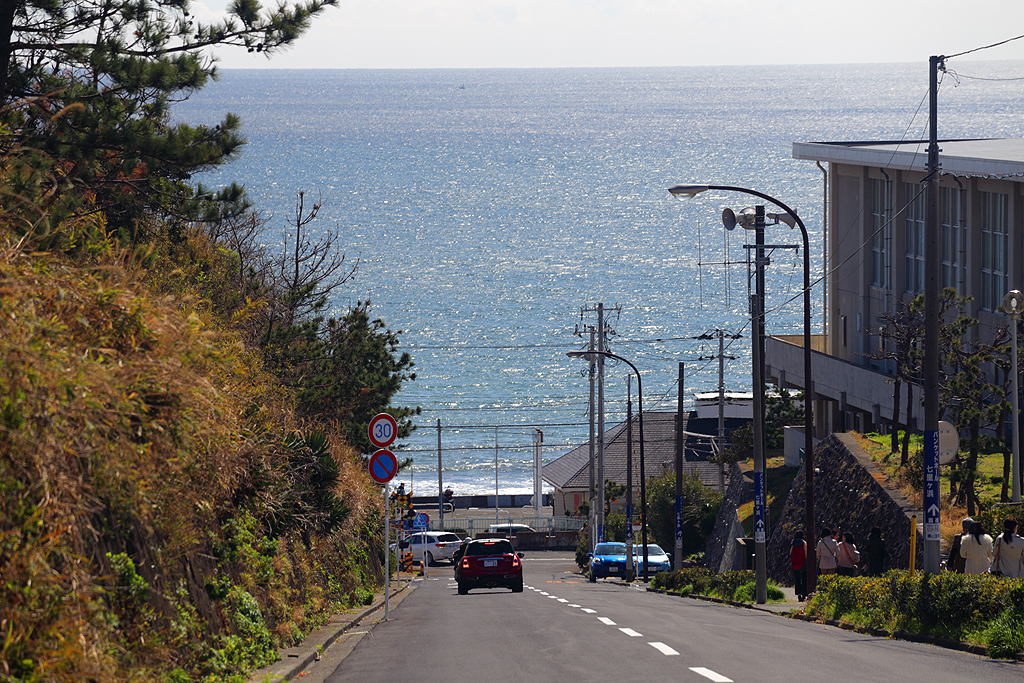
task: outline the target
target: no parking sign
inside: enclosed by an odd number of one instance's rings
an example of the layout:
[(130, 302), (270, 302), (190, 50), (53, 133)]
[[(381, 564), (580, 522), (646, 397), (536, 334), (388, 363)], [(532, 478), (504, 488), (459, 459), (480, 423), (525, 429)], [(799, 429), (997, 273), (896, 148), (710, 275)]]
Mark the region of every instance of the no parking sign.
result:
[(385, 484), (391, 480), (397, 472), (397, 459), (391, 451), (384, 449), (376, 451), (370, 458), (369, 463), (369, 474), (374, 481), (381, 484)]

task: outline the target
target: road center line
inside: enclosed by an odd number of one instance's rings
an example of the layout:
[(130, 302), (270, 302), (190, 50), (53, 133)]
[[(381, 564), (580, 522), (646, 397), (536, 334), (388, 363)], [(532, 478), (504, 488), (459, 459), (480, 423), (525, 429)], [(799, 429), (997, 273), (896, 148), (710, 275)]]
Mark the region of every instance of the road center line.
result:
[(576, 604), (568, 604), (567, 606), (571, 607), (572, 608), (580, 608), (580, 605)]
[(669, 656), (674, 655), (679, 655), (679, 652), (661, 642), (649, 642), (649, 646), (650, 645), (664, 654)]
[(639, 637), (643, 635), (630, 628), (620, 628), (619, 630), (625, 634), (631, 637)]
[(593, 610), (588, 608), (581, 608), (581, 612), (582, 611), (588, 614), (595, 614), (597, 610)]
[(605, 617), (598, 617), (598, 620), (607, 625), (611, 626), (615, 626), (616, 624), (614, 621), (609, 618)]
[(730, 679), (709, 669), (702, 667), (690, 667), (690, 670), (711, 680), (716, 683), (733, 683), (732, 679)]
[(562, 603), (568, 603), (568, 600), (562, 598), (558, 598), (558, 601)]

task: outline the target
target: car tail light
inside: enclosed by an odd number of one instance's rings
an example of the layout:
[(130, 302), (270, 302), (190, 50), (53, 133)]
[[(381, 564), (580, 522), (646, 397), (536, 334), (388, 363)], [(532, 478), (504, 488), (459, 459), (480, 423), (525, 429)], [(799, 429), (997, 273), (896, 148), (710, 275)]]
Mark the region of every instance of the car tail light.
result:
[(512, 557), (512, 567), (516, 567), (520, 566), (520, 560), (518, 556), (513, 554), (511, 557)]
[(470, 565), (468, 558), (463, 558), (461, 566), (464, 569), (468, 569)]

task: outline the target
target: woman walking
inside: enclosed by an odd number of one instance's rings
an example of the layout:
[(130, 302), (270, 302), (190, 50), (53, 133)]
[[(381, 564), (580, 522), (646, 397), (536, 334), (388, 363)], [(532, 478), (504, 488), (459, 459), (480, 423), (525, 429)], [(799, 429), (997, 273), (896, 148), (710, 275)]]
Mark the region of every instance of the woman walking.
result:
[(821, 537), (816, 547), (816, 555), (818, 564), (819, 574), (836, 574), (838, 547), (832, 536), (833, 532), (830, 528), (824, 528), (821, 533)]
[(993, 556), (993, 539), (986, 533), (979, 522), (973, 522), (970, 527), (969, 532), (961, 538), (960, 554), (965, 560), (965, 574), (976, 575), (986, 573), (989, 569)]
[(854, 543), (854, 538), (851, 532), (843, 532), (843, 541), (838, 544), (837, 561), (837, 574), (844, 576), (855, 576), (857, 573), (857, 567), (861, 559), (861, 555)]
[(993, 574), (997, 573), (1007, 577), (1016, 578), (1024, 577), (1024, 539), (1016, 533), (1018, 524), (1015, 519), (1009, 518), (1004, 521), (1004, 532), (996, 540), (994, 553), (995, 557), (991, 569)]

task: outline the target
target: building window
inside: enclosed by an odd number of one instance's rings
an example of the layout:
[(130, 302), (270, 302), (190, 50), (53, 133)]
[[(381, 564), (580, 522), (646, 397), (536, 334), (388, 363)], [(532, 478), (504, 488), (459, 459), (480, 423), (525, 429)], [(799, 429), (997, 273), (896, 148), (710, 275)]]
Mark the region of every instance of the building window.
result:
[(886, 289), (890, 289), (890, 255), (889, 248), (891, 236), (891, 223), (890, 219), (891, 205), (891, 182), (880, 179), (872, 179), (872, 222), (871, 226), (872, 234), (871, 238), (872, 250), (872, 285)]
[(905, 261), (905, 291), (915, 295), (924, 290), (925, 268), (925, 225), (926, 195), (925, 186), (920, 184), (906, 183), (905, 188), (907, 205), (905, 213), (906, 244)]
[(981, 266), (982, 288), (982, 308), (989, 311), (995, 311), (1001, 303), (1002, 298), (1007, 290), (1007, 217), (1008, 195), (999, 193), (981, 192), (981, 207), (982, 261)]
[(956, 188), (940, 187), (939, 206), (942, 242), (942, 287), (954, 287), (960, 293), (963, 276), (963, 241), (965, 232), (962, 219), (963, 191)]

